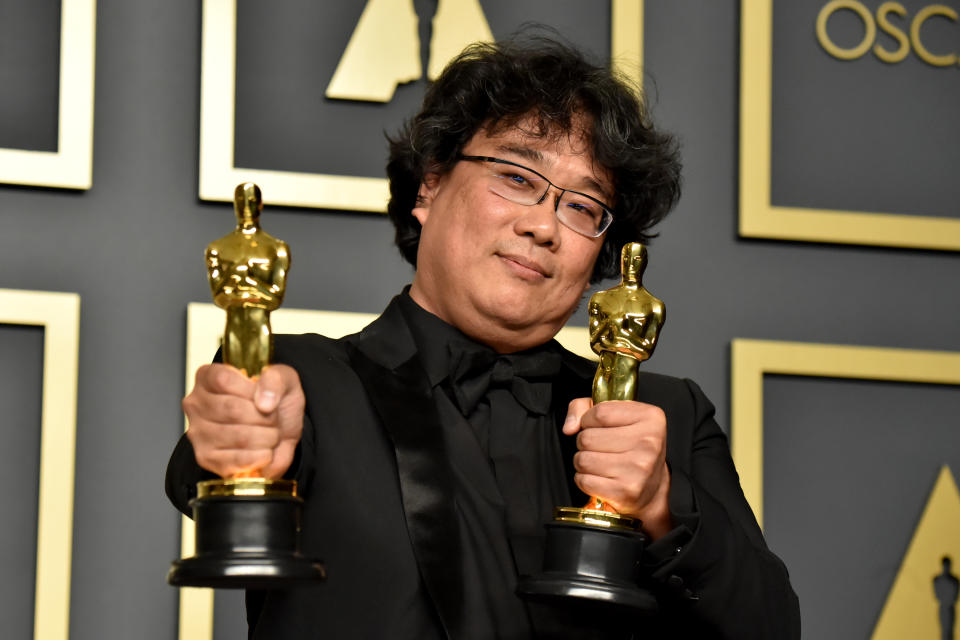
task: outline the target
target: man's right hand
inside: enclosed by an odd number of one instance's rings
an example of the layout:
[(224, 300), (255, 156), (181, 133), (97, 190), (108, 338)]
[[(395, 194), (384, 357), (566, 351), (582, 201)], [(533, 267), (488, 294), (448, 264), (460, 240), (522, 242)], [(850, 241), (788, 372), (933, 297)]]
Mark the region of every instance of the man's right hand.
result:
[(197, 463), (203, 468), (223, 477), (242, 475), (259, 475), (271, 479), (280, 478), (289, 468), (302, 433), (305, 401), (299, 377), (293, 368), (281, 364), (266, 366), (256, 380), (248, 378), (236, 368), (223, 364), (209, 364), (198, 368), (193, 391), (183, 399), (182, 406), (188, 420), (187, 436), (193, 447)]

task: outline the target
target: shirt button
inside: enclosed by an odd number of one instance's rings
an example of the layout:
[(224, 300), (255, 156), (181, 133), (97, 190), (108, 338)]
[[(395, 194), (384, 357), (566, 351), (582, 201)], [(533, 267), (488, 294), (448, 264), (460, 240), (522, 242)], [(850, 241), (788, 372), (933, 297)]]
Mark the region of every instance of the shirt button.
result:
[(683, 550), (684, 549), (680, 546), (677, 546), (674, 551), (674, 554), (677, 555), (681, 554), (681, 553)]
[(676, 575), (671, 575), (667, 580), (667, 585), (674, 589), (680, 589), (685, 584), (682, 578)]

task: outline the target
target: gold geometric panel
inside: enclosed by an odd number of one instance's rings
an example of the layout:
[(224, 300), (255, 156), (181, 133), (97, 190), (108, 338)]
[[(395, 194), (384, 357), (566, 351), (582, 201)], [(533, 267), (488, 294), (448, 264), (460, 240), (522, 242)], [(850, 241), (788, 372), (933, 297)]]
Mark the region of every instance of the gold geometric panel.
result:
[(955, 573), (960, 562), (960, 497), (955, 478), (946, 464), (941, 469), (895, 579), (870, 640), (900, 640), (906, 638), (941, 638), (938, 620), (938, 602), (934, 589), (934, 580), (941, 568), (943, 557), (949, 557), (953, 564), (951, 573)]
[[(418, 30), (418, 18), (411, 0), (368, 0), (325, 92), (327, 98), (373, 101), (386, 103), (391, 100), (398, 85), (419, 79), (423, 76), (420, 57), (421, 47)], [(492, 42), (493, 36), (478, 0), (440, 0), (432, 21), (432, 36), (429, 46), (428, 79), (435, 80), (448, 61), (473, 42)]]
[(80, 297), (76, 294), (0, 289), (0, 324), (40, 326), (44, 328), (41, 415), (36, 572), (34, 612), (34, 640), (68, 640), (69, 628), (75, 456)]
[(0, 181), (5, 183), (80, 189), (90, 189), (92, 180), (92, 166), (96, 0), (61, 0), (59, 79), (58, 136), (57, 151), (43, 151), (12, 149), (0, 149)]
[(430, 58), (428, 64), (428, 79), (433, 80), (438, 77), (449, 60), (458, 54), (468, 45), (473, 42), (492, 42), (494, 38), (478, 0), (439, 0), (436, 14), (433, 23), (433, 30), (430, 46)]
[(731, 408), (731, 449), (744, 493), (756, 516), (759, 524), (763, 526), (763, 375), (771, 374), (960, 385), (960, 353), (951, 352), (741, 339), (732, 341)]
[(844, 243), (960, 251), (960, 219), (943, 217), (830, 210), (795, 207), (774, 206), (771, 201), (773, 0), (741, 0), (740, 154), (739, 181), (740, 213), (740, 236), (819, 242)]
[(368, 0), (324, 94), (327, 98), (351, 100), (366, 100), (385, 103), (391, 100), (398, 85), (413, 81), (422, 77), (418, 28), (418, 18), (411, 0)]
[[(201, 366), (210, 362), (219, 346), (225, 325), (225, 315), (223, 310), (210, 303), (189, 303), (187, 311), (187, 346), (185, 380), (185, 394), (193, 389), (195, 372)], [(272, 330), (279, 334), (319, 333), (331, 338), (337, 338), (359, 331), (375, 319), (375, 314), (281, 308), (270, 315)], [(214, 590), (206, 588), (181, 588), (180, 593), (179, 622), (179, 640), (211, 640), (213, 636), (214, 608)], [(589, 335), (586, 327), (565, 327), (557, 336), (557, 340), (567, 349), (584, 357), (596, 359), (589, 346)], [(194, 551), (194, 523), (189, 517), (181, 516), (181, 557), (193, 556)]]
[[(384, 212), (389, 198), (388, 182), (382, 178), (242, 168), (234, 166), (236, 73), (236, 0), (203, 0), (199, 174), (199, 197), (204, 200), (232, 201), (235, 185), (248, 181), (257, 182), (268, 196), (270, 204), (354, 211)], [(642, 53), (643, 0), (611, 0), (611, 58), (622, 74), (642, 86)], [(445, 30), (456, 28), (454, 22), (474, 9), (475, 0), (442, 0), (437, 18), (443, 19)], [(434, 39), (444, 51), (452, 46), (442, 35), (435, 34)], [(437, 55), (430, 63), (430, 73), (447, 63)], [(382, 4), (385, 0), (375, 0), (367, 8)], [(461, 7), (460, 12), (450, 10), (447, 5)]]

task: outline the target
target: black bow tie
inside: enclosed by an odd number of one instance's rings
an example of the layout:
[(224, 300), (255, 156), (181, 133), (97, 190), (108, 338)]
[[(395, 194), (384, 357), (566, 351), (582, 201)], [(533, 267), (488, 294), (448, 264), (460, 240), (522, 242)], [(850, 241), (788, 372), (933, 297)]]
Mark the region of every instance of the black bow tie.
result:
[(457, 344), (449, 346), (450, 356), (450, 376), (457, 402), (464, 415), (468, 417), (490, 388), (504, 388), (510, 391), (519, 403), (532, 414), (544, 415), (549, 411), (551, 398), (551, 378), (559, 372), (561, 364), (561, 354), (544, 348), (518, 354), (501, 355), (481, 346)]

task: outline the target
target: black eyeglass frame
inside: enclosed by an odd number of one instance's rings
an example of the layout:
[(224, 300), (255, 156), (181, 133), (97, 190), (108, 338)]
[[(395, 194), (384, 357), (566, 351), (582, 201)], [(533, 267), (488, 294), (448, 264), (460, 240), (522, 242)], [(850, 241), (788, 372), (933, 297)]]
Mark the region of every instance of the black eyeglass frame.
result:
[(544, 180), (547, 184), (545, 191), (536, 201), (527, 206), (539, 205), (544, 201), (551, 187), (557, 189), (560, 193), (555, 202), (554, 210), (561, 222), (563, 222), (559, 215), (559, 203), (565, 193), (569, 192), (586, 198), (600, 206), (605, 214), (599, 225), (599, 230), (596, 234), (591, 236), (571, 227), (572, 230), (588, 237), (601, 237), (610, 227), (614, 219), (614, 212), (610, 207), (592, 196), (576, 190), (562, 188), (554, 184), (545, 176), (537, 171), (526, 166), (512, 161), (490, 156), (469, 155), (459, 154), (455, 159), (468, 161), (487, 162), (512, 166), (528, 171)]

